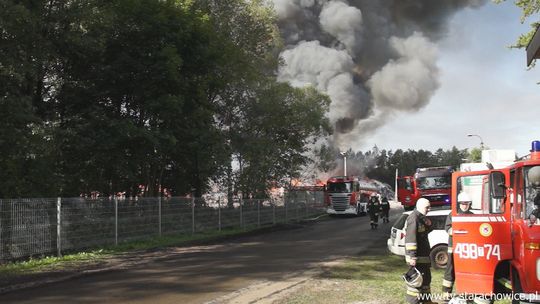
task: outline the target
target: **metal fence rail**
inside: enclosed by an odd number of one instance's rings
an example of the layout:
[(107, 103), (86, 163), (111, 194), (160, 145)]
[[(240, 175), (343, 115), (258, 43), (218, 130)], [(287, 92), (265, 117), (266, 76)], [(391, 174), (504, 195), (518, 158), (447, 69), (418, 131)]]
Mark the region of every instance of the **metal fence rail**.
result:
[(233, 228), (248, 228), (300, 220), (323, 212), (322, 192), (295, 192), (278, 201), (269, 199), (260, 200), (250, 199), (236, 200), (231, 208), (223, 198), (211, 199), (178, 197), (166, 198), (147, 198), (129, 199), (107, 198), (93, 199), (79, 198), (35, 199), (12, 199), (0, 200), (0, 264), (29, 257), (55, 254), (59, 256), (66, 251), (75, 251), (99, 246), (116, 245), (121, 242), (155, 237), (165, 235), (191, 234)]

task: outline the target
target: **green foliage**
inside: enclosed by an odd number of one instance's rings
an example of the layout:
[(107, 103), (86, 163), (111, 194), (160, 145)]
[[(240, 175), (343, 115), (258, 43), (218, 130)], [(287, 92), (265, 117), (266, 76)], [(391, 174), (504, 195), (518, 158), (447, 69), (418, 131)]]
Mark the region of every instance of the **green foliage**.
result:
[(104, 247), (87, 252), (81, 252), (63, 255), (62, 257), (57, 257), (53, 256), (40, 258), (32, 258), (28, 260), (0, 265), (0, 276), (5, 276), (16, 275), (31, 272), (45, 271), (52, 269), (61, 269), (72, 265), (92, 263), (105, 259), (110, 258), (117, 254), (122, 254), (132, 251), (152, 249), (186, 245), (195, 242), (205, 242), (236, 235), (245, 234), (258, 229), (254, 228), (252, 229), (228, 229), (220, 231), (212, 231), (191, 235), (184, 235), (182, 234), (157, 237), (150, 239), (132, 241), (121, 243), (117, 246)]
[[(277, 83), (273, 74), (277, 68), (280, 40), (273, 11), (261, 0), (185, 0), (153, 1), (133, 0), (107, 1), (97, 0), (75, 1), (22, 1), (6, 0), (0, 2), (0, 103), (3, 109), (0, 115), (0, 197), (47, 196), (76, 196), (93, 191), (109, 194), (124, 190), (129, 195), (156, 195), (162, 186), (180, 195), (193, 191), (198, 197), (209, 188), (208, 180), (225, 181), (231, 193), (240, 188), (249, 193), (262, 193), (267, 185), (284, 177), (297, 175), (301, 165), (309, 161), (306, 155), (311, 138), (326, 134), (329, 128), (325, 116), (329, 100), (310, 89), (301, 90)], [(233, 170), (232, 161), (241, 162), (243, 171)]]
[(467, 160), (469, 162), (481, 162), (482, 150), (483, 149), (477, 148), (473, 148), (469, 153)]
[(291, 177), (297, 177), (301, 169), (310, 162), (310, 158), (306, 155), (310, 139), (326, 135), (330, 130), (329, 123), (325, 116), (330, 103), (327, 97), (316, 92), (313, 88), (301, 89), (292, 88), (286, 84), (269, 81), (258, 88), (256, 94), (257, 98), (248, 103), (242, 115), (243, 118), (238, 127), (238, 132), (232, 142), (234, 147), (239, 147), (236, 151), (238, 158), (242, 165), (239, 177), (239, 184), (244, 193), (249, 193), (256, 197), (265, 196), (268, 189), (277, 182), (282, 185), (286, 185)]
[(384, 150), (380, 151), (375, 147), (374, 149), (365, 153), (359, 152), (351, 158), (348, 158), (348, 163), (359, 162), (364, 165), (359, 166), (359, 173), (351, 172), (351, 174), (362, 174), (362, 171), (368, 169), (365, 173), (368, 177), (393, 185), (394, 183), (396, 168), (400, 176), (412, 175), (418, 167), (450, 166), (457, 170), (467, 157), (468, 153), (466, 149), (461, 150), (454, 147), (449, 150), (438, 149), (435, 153), (424, 150), (410, 150), (404, 151), (400, 149), (393, 151), (388, 151)]
[[(514, 4), (521, 9), (522, 13), (521, 18), (521, 23), (523, 23), (530, 17), (540, 12), (540, 0), (515, 0)], [(515, 44), (510, 47), (514, 48), (526, 48), (534, 35), (539, 25), (539, 22), (532, 22), (531, 25), (532, 29), (528, 32), (519, 36)], [(501, 3), (506, 0), (493, 0), (496, 4)]]

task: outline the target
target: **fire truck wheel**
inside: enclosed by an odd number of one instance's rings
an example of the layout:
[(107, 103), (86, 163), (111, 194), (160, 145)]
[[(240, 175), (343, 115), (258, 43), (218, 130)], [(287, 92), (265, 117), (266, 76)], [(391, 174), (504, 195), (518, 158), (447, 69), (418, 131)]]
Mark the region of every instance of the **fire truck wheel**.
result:
[(430, 253), (430, 257), (431, 263), (433, 268), (439, 269), (443, 269), (446, 268), (446, 265), (448, 261), (448, 249), (446, 245), (438, 245), (432, 249)]

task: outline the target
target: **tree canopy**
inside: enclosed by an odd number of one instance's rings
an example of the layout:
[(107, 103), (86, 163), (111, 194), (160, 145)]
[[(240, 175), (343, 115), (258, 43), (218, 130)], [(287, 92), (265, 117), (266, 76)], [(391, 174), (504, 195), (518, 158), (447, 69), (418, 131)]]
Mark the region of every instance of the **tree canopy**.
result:
[[(530, 17), (540, 12), (540, 0), (515, 0), (514, 4), (521, 9), (522, 13), (521, 18), (521, 22), (523, 23)], [(521, 34), (517, 39), (515, 44), (511, 47), (518, 48), (526, 48), (534, 35), (537, 29), (540, 24), (537, 20), (530, 23), (531, 29), (529, 32)], [(501, 3), (507, 0), (492, 0), (496, 3)]]
[[(263, 0), (167, 0), (163, 1), (121, 0), (116, 1), (90, 0), (60, 1), (0, 0), (0, 164), (0, 198), (74, 196), (97, 192), (107, 195), (124, 192), (128, 195), (155, 196), (166, 188), (174, 195), (192, 193), (198, 197), (214, 184), (221, 185), (230, 197), (239, 190), (252, 197), (265, 196), (269, 187), (286, 185), (310, 165), (326, 172), (335, 167), (332, 148), (313, 144), (332, 132), (327, 117), (329, 99), (312, 88), (296, 88), (276, 81), (275, 74), (279, 64), (278, 55), (283, 45), (279, 36), (273, 11)], [(407, 172), (418, 162), (457, 164), (465, 152), (454, 149), (450, 151), (371, 151), (353, 155), (359, 159), (377, 159), (369, 171), (373, 177), (388, 180), (397, 166)]]
[[(207, 0), (201, 1), (179, 0), (154, 1), (132, 0), (21, 1), (3, 0), (0, 5), (0, 104), (2, 108), (0, 124), (0, 197), (57, 196), (74, 196), (93, 191), (109, 194), (124, 191), (131, 195), (155, 195), (165, 187), (177, 194), (193, 192), (198, 196), (209, 188), (209, 180), (226, 180), (231, 192), (241, 187), (248, 193), (262, 191), (264, 185), (294, 173), (308, 158), (304, 155), (310, 138), (330, 131), (325, 116), (328, 105), (327, 98), (310, 89), (295, 89), (285, 84), (277, 83), (273, 74), (277, 68), (280, 43), (272, 10), (259, 0)], [(235, 163), (242, 165), (240, 170), (233, 168)]]

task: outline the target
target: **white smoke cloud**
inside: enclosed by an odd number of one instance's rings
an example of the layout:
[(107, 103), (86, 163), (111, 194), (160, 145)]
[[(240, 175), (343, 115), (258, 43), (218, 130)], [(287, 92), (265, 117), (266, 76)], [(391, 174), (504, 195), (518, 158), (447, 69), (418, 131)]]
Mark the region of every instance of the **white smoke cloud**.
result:
[(335, 37), (342, 43), (345, 45), (350, 54), (356, 54), (356, 52), (360, 50), (361, 33), (362, 25), (362, 13), (358, 8), (352, 7), (345, 3), (340, 1), (331, 1), (324, 5), (320, 14), (320, 22), (323, 30)]
[(278, 81), (286, 81), (296, 86), (314, 85), (318, 90), (326, 91), (329, 80), (342, 73), (351, 73), (355, 65), (350, 55), (345, 50), (338, 50), (327, 47), (321, 46), (319, 41), (303, 41), (293, 48), (284, 51), (281, 56), (285, 63), (279, 70)]
[(353, 80), (353, 69), (355, 65), (350, 55), (344, 50), (338, 50), (327, 47), (321, 46), (318, 41), (312, 41), (308, 42), (302, 42), (293, 48), (285, 51), (280, 55), (286, 64), (280, 67), (278, 80), (286, 82), (298, 87), (312, 86), (325, 93), (330, 97), (331, 101), (329, 116), (331, 122), (335, 124), (341, 119), (349, 117), (353, 118), (359, 115), (358, 110), (364, 111), (363, 107), (369, 98), (365, 92)]
[(279, 26), (287, 48), (281, 55), (284, 64), (279, 70), (278, 80), (288, 82), (295, 86), (312, 85), (331, 98), (329, 117), (336, 130), (332, 142), (342, 150), (362, 142), (363, 135), (376, 129), (401, 112), (413, 112), (425, 107), (439, 86), (438, 77), (436, 42), (444, 36), (449, 18), (462, 8), (469, 7), (475, 8), (484, 4), (487, 0), (378, 0), (374, 1), (352, 0), (272, 0), (279, 19)]
[(370, 88), (375, 106), (388, 110), (417, 111), (426, 105), (431, 97), (439, 86), (438, 77), (438, 69), (436, 65), (437, 55), (437, 48), (435, 44), (427, 40), (421, 33), (416, 32), (406, 39), (394, 37), (390, 38), (390, 44), (401, 57), (396, 60), (391, 60), (379, 71), (375, 73), (367, 83)]

